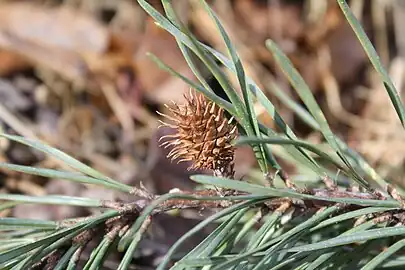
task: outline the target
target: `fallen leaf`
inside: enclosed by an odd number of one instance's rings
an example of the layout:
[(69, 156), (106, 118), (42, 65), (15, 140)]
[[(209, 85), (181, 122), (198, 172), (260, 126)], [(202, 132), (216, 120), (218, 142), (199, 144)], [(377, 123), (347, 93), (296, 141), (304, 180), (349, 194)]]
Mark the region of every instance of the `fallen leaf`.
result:
[(175, 78), (168, 73), (157, 66), (146, 54), (149, 52), (155, 55), (172, 68), (188, 78), (193, 79), (194, 77), (183, 57), (174, 38), (164, 30), (159, 28), (149, 19), (146, 24), (146, 30), (139, 48), (134, 57), (134, 61), (136, 66), (136, 75), (143, 90), (145, 95), (149, 98), (159, 103), (167, 103), (171, 101), (179, 101), (183, 99), (183, 93), (188, 91), (189, 87), (187, 84), (182, 82), (181, 79)]
[(23, 3), (0, 4), (0, 47), (14, 52), (40, 65), (43, 65), (71, 79), (76, 79), (85, 76), (88, 71), (87, 64), (82, 56), (91, 54), (100, 55), (106, 52), (109, 46), (110, 38), (108, 30), (96, 20), (77, 11), (66, 7), (50, 8), (41, 7), (30, 3), (25, 2)]

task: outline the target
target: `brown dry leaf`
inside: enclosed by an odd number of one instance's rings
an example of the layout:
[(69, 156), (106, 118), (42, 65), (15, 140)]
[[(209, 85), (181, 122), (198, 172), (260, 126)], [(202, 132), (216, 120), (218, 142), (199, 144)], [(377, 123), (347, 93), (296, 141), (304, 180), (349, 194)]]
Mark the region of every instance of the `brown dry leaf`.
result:
[(8, 33), (16, 38), (45, 46), (56, 47), (79, 52), (83, 52), (102, 53), (106, 51), (109, 43), (107, 30), (101, 24), (87, 16), (80, 14), (77, 10), (73, 10), (66, 7), (54, 8), (48, 8), (36, 6), (26, 2), (24, 3), (2, 4), (0, 11), (0, 28), (3, 35)]
[(30, 67), (32, 63), (28, 60), (24, 59), (18, 54), (12, 51), (8, 50), (4, 50), (0, 49), (0, 76), (7, 76), (7, 75), (15, 72), (24, 70)]
[(66, 7), (50, 8), (41, 7), (26, 2), (22, 3), (0, 4), (0, 47), (13, 51), (39, 64), (54, 70), (68, 78), (73, 79), (85, 75), (87, 70), (86, 63), (82, 55), (101, 55), (107, 51), (110, 41), (108, 30), (99, 23), (88, 16), (77, 11)]
[(174, 38), (168, 33), (162, 29), (158, 28), (151, 19), (148, 19), (146, 26), (146, 32), (142, 38), (142, 42), (134, 58), (137, 69), (136, 71), (137, 77), (146, 95), (153, 100), (159, 103), (169, 103), (170, 100), (177, 101), (181, 101), (183, 98), (183, 93), (187, 91), (189, 87), (179, 79), (172, 76), (167, 72), (159, 68), (146, 54), (149, 52), (155, 55), (172, 68), (188, 78), (193, 79), (193, 75), (183, 57)]
[(117, 74), (124, 68), (133, 70), (136, 65), (136, 86), (126, 88), (132, 93), (120, 93), (125, 97), (129, 97), (135, 104), (139, 98), (135, 92), (141, 87), (148, 97), (160, 103), (166, 103), (170, 100), (178, 100), (188, 87), (185, 83), (162, 70), (150, 60), (146, 53), (151, 52), (188, 78), (194, 78), (182, 56), (175, 41), (170, 34), (155, 26), (150, 18), (146, 23), (146, 31), (143, 36), (135, 32), (136, 38), (120, 33), (114, 33), (90, 16), (73, 9), (63, 6), (56, 8), (48, 8), (25, 2), (23, 3), (0, 4), (0, 47), (14, 52), (16, 56), (21, 55), (23, 60), (28, 59), (34, 63), (52, 70), (69, 80), (78, 81), (84, 79), (90, 74), (96, 74), (116, 79)]

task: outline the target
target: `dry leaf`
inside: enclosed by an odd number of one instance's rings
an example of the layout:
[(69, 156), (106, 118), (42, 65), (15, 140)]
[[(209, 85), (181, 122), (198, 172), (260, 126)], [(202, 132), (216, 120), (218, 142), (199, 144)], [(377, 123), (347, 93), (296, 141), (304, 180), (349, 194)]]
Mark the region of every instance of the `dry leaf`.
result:
[(74, 10), (65, 7), (55, 8), (48, 8), (40, 7), (26, 2), (20, 3), (2, 4), (0, 10), (0, 47), (13, 51), (39, 64), (49, 68), (71, 79), (76, 79), (85, 75), (87, 71), (87, 65), (82, 56), (92, 54), (99, 55), (105, 53), (109, 45), (109, 34), (106, 28), (96, 21), (89, 17)]
[(188, 91), (189, 87), (179, 79), (173, 77), (167, 72), (159, 68), (146, 54), (149, 52), (155, 55), (172, 68), (190, 79), (194, 78), (186, 63), (173, 37), (169, 34), (155, 25), (152, 21), (148, 19), (146, 31), (139, 49), (136, 54), (134, 59), (137, 69), (137, 77), (146, 95), (159, 103), (167, 103), (171, 100), (176, 101), (181, 101), (183, 97), (183, 93)]

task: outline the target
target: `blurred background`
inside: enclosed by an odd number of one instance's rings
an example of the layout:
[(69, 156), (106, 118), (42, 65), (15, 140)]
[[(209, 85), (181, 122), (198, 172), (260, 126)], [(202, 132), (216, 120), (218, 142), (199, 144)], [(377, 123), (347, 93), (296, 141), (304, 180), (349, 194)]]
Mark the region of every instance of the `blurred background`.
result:
[[(167, 151), (158, 147), (158, 138), (173, 131), (158, 127), (156, 110), (164, 112), (163, 104), (173, 101), (181, 102), (188, 86), (180, 80), (159, 69), (145, 54), (151, 52), (177, 71), (189, 78), (194, 79), (173, 38), (155, 25), (134, 0), (42, 0), (0, 1), (0, 128), (6, 132), (39, 139), (74, 156), (115, 179), (130, 185), (137, 185), (141, 182), (152, 192), (162, 194), (173, 188), (192, 189), (194, 184), (187, 178), (194, 173), (186, 170), (187, 164), (176, 165), (165, 158)], [(351, 146), (358, 151), (386, 178), (397, 183), (404, 183), (405, 136), (386, 92), (335, 0), (218, 0), (209, 2), (218, 15), (239, 52), (247, 72), (270, 98), (286, 121), (300, 137), (316, 143), (322, 143), (321, 135), (314, 132), (280, 101), (284, 94), (300, 102), (264, 45), (266, 39), (272, 38), (291, 59), (313, 91), (333, 130)], [(348, 0), (355, 15), (361, 22), (399, 91), (403, 90), (405, 46), (405, 1), (383, 0)], [(60, 194), (95, 198), (129, 200), (127, 197), (99, 188), (0, 170), (0, 192), (33, 195)], [(198, 217), (184, 215), (157, 217), (150, 239), (145, 239), (137, 257), (137, 264), (153, 266), (179, 236), (198, 222)], [(201, 41), (224, 53), (224, 45), (212, 22), (196, 0), (173, 0), (180, 18)], [(0, 161), (39, 167), (59, 168), (63, 165), (21, 145), (0, 140)], [(9, 216), (54, 220), (90, 214), (86, 210), (61, 206), (35, 206), (19, 205), (11, 211), (0, 212), (0, 216)], [(257, 175), (255, 159), (249, 147), (237, 148), (236, 159), (237, 178)], [(280, 149), (275, 148), (275, 153), (289, 174), (299, 176), (300, 170), (284, 156)], [(275, 124), (258, 104), (255, 109), (261, 121), (271, 127)], [(225, 95), (215, 80), (207, 76), (207, 80), (219, 95)], [(154, 7), (163, 12), (160, 1), (149, 1)], [(189, 248), (199, 243), (190, 241)]]

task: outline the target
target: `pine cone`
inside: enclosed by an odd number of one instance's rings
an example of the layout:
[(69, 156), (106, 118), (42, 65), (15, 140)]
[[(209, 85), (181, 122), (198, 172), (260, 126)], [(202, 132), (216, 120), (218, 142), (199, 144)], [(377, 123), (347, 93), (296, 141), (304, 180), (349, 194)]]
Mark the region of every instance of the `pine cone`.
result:
[(174, 101), (172, 106), (165, 105), (171, 113), (171, 115), (159, 114), (170, 120), (174, 124), (169, 124), (161, 121), (162, 125), (176, 129), (176, 133), (172, 135), (165, 135), (159, 139), (169, 139), (160, 145), (166, 147), (173, 147), (167, 157), (178, 162), (190, 161), (194, 164), (187, 169), (201, 169), (212, 170), (216, 176), (234, 177), (234, 148), (230, 142), (236, 137), (237, 129), (236, 125), (231, 124), (232, 119), (228, 120), (224, 114), (224, 110), (211, 101), (209, 101), (201, 94), (197, 95), (195, 92), (190, 90), (189, 96), (184, 95), (187, 104), (181, 105), (177, 105)]

